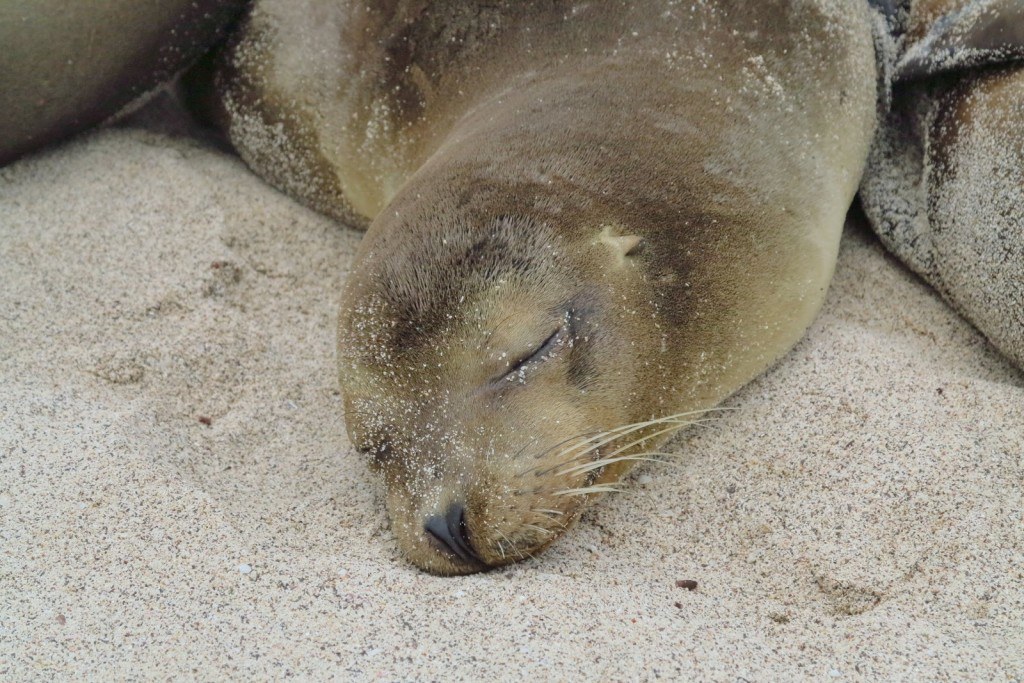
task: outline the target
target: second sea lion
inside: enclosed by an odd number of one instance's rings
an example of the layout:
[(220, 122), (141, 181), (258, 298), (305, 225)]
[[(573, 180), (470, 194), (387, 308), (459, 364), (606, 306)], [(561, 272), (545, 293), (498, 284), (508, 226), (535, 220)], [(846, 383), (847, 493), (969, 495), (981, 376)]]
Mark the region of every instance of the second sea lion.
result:
[(174, 77), (223, 36), (229, 23), (238, 16), (246, 0), (106, 0), (102, 2), (66, 2), (62, 0), (4, 0), (0, 8), (0, 167), (32, 150), (98, 124)]
[(894, 71), (905, 81), (896, 88), (890, 110), (886, 112), (870, 157), (860, 194), (865, 213), (884, 244), (968, 319), (1007, 357), (1024, 369), (1024, 133), (1024, 63), (1024, 3), (1019, 0), (918, 0), (908, 4), (901, 39), (903, 46)]

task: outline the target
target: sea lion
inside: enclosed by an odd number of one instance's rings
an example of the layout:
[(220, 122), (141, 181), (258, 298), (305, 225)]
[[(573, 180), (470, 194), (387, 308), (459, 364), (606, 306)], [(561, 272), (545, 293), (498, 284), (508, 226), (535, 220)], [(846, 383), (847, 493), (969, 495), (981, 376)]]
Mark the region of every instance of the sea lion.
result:
[[(1024, 100), (1024, 4), (1017, 0), (713, 0), (681, 6), (668, 0), (596, 3), (561, 0), (473, 2), (409, 0), (257, 0), (230, 45), (190, 78), (186, 95), (210, 111), (251, 166), (274, 184), (319, 210), (368, 231), (346, 286), (340, 317), (339, 369), (351, 439), (383, 475), (394, 532), (407, 556), (423, 569), (445, 574), (470, 572), (534, 555), (577, 520), (585, 502), (611, 487), (633, 464), (765, 368), (799, 338), (821, 304), (833, 268), (843, 216), (860, 182), (864, 209), (884, 241), (1020, 364), (1024, 365), (1024, 137), (1018, 131)], [(172, 75), (215, 39), (244, 2), (167, 1), (70, 8), (46, 0), (0, 7), (0, 162), (107, 117)], [(869, 158), (878, 107), (882, 120)]]
[(369, 227), (347, 282), (339, 322), (339, 366), (350, 436), (383, 475), (392, 528), (406, 557), (425, 570), (445, 574), (470, 572), (534, 555), (574, 522), (591, 495), (606, 490), (671, 432), (702, 414), (763, 370), (799, 339), (821, 305), (835, 262), (844, 217), (859, 184), (876, 120), (875, 18), (866, 4), (834, 0), (715, 0), (708, 2), (382, 2), (263, 0), (256, 3), (214, 74), (220, 119), (240, 153), (260, 174), (317, 209)]
[(1018, 0), (903, 0), (903, 26), (897, 25), (896, 30), (904, 44), (897, 68), (897, 77), (904, 81), (953, 72), (964, 73), (974, 67), (1011, 62), (1024, 56), (1024, 2)]
[(4, 0), (0, 10), (0, 167), (33, 149), (98, 124), (168, 80), (211, 47), (244, 6), (245, 0), (166, 0), (139, 2), (132, 0), (108, 0), (104, 2), (68, 2), (61, 0)]
[(1024, 3), (1019, 0), (923, 0), (911, 3), (904, 12), (904, 25), (896, 29), (902, 43), (894, 70), (900, 79), (872, 150), (859, 196), (866, 214), (884, 244), (976, 326), (1008, 358), (1024, 369), (1024, 133), (1024, 63)]
[[(217, 116), (245, 160), (273, 183), (311, 206), (368, 230), (345, 288), (339, 323), (339, 369), (351, 439), (383, 475), (393, 530), (408, 559), (430, 572), (465, 573), (522, 559), (541, 550), (577, 519), (585, 501), (610, 488), (638, 459), (764, 369), (798, 339), (820, 305), (831, 274), (844, 214), (859, 184), (879, 110), (883, 125), (878, 150), (901, 122), (892, 117), (923, 78), (952, 83), (969, 69), (1007, 62), (1023, 55), (1021, 4), (1015, 0), (713, 1), (683, 5), (670, 2), (382, 2), (259, 0), (213, 71)], [(961, 155), (949, 130), (1008, 131), (1013, 115), (977, 116), (963, 91), (949, 93), (931, 153)], [(881, 187), (894, 157), (874, 155), (865, 184), (866, 208), (878, 228)], [(1010, 252), (1012, 264), (999, 270), (1002, 301), (1021, 304), (1010, 277), (1021, 262)], [(967, 189), (956, 196), (977, 197), (980, 186), (950, 171), (935, 181)], [(1014, 183), (1022, 166), (1019, 143), (999, 166)], [(962, 207), (947, 206), (946, 217), (959, 226), (970, 220)], [(1005, 193), (986, 205), (1015, 218)], [(1021, 315), (1003, 336), (1024, 340)], [(1015, 89), (994, 85), (1014, 107), (1021, 101)]]

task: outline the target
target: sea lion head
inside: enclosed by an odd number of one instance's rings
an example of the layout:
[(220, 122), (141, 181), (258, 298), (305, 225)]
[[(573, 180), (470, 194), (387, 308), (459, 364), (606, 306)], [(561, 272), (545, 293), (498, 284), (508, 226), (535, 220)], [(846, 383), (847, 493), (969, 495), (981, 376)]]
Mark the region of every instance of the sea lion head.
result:
[(658, 305), (641, 262), (646, 245), (639, 235), (627, 233), (600, 206), (571, 201), (571, 193), (532, 183), (491, 182), (482, 176), (467, 184), (435, 177), (429, 184), (412, 182), (375, 220), (361, 246), (347, 283), (340, 316), (339, 361), (350, 438), (383, 477), (391, 526), (405, 555), (420, 568), (440, 574), (467, 573), (536, 555), (575, 522), (585, 501), (622, 475), (659, 425), (631, 427), (652, 414), (649, 373), (666, 342), (658, 324)]

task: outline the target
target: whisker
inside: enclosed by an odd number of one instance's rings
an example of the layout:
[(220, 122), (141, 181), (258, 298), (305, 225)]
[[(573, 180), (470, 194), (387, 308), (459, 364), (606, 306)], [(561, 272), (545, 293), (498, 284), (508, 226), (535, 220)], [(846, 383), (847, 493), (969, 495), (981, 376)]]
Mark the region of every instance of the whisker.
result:
[[(631, 443), (616, 450), (607, 457), (611, 457), (619, 454), (635, 446), (666, 433), (679, 430), (685, 427), (707, 424), (713, 422), (716, 418), (706, 418), (702, 419), (674, 423), (673, 426), (655, 432), (633, 441)], [(561, 467), (578, 462), (591, 454), (596, 449), (590, 449), (576, 457), (564, 461), (558, 465), (548, 469), (548, 471), (553, 471)], [(571, 470), (558, 473), (562, 475), (570, 473)], [(630, 433), (626, 433), (617, 438), (622, 438)], [(646, 427), (657, 426), (653, 424), (647, 424)], [(613, 441), (616, 439), (609, 439), (605, 443)], [(661, 422), (663, 425), (666, 421)]]
[[(558, 442), (537, 454), (532, 458), (535, 460), (542, 458), (558, 447), (582, 437), (588, 437), (587, 441), (601, 436), (607, 433), (603, 431), (599, 431), (582, 432), (569, 437)], [(514, 476), (521, 477), (538, 469), (539, 465), (518, 473)]]
[[(671, 422), (684, 422), (685, 425), (693, 422), (689, 420), (683, 421), (683, 418), (705, 414), (717, 409), (715, 408), (697, 410), (684, 412), (644, 421), (622, 425), (611, 429), (604, 433), (605, 435), (610, 434), (616, 434), (615, 438), (619, 438), (649, 426)], [(574, 449), (567, 449), (568, 450), (558, 455), (560, 456), (566, 455)], [(608, 439), (599, 445), (603, 445), (609, 441), (615, 439)], [(725, 410), (723, 407), (717, 410)]]
[(531, 508), (530, 513), (548, 513), (553, 516), (542, 516), (538, 515), (537, 518), (547, 524), (555, 523), (560, 531), (563, 531), (567, 529), (570, 520), (564, 519), (559, 519), (553, 515), (561, 517), (566, 513), (556, 510), (532, 509)]
[(605, 458), (582, 464), (558, 474), (564, 476), (572, 474), (584, 474), (591, 471), (603, 468), (616, 462), (631, 461), (642, 461), (659, 462), (657, 459), (639, 456), (628, 455), (614, 458)]
[[(495, 529), (500, 536), (506, 541), (511, 549), (519, 552), (514, 543), (499, 529)], [(502, 556), (504, 560), (505, 556), (503, 551)], [(522, 558), (522, 554), (520, 552), (520, 559)]]
[(614, 457), (638, 445), (642, 444), (663, 434), (679, 430), (684, 427), (691, 426), (698, 424), (703, 424), (704, 420), (695, 420), (676, 425), (658, 431), (635, 440), (628, 444), (619, 448), (608, 455), (607, 457)]
[[(645, 421), (624, 424), (604, 431), (583, 432), (563, 440), (534, 456), (534, 460), (544, 457), (557, 447), (584, 437), (588, 437), (561, 452), (554, 458), (560, 463), (541, 470), (539, 466), (524, 470), (515, 476), (522, 477), (532, 472), (539, 476), (550, 473), (559, 467), (586, 457), (595, 450), (611, 442), (629, 435), (646, 427), (673, 422), (679, 423), (679, 428), (690, 425), (699, 424), (719, 418), (707, 418), (703, 420), (682, 420), (688, 417), (702, 415), (715, 411), (726, 411), (739, 410), (739, 407), (711, 407), (711, 408), (692, 410)], [(562, 459), (582, 448), (585, 450), (566, 460)]]
[(598, 484), (590, 486), (558, 490), (553, 492), (554, 495), (567, 496), (578, 496), (589, 495), (599, 493), (606, 493), (621, 492), (625, 489), (618, 488), (609, 484)]
[(533, 559), (533, 555), (519, 547), (508, 538), (499, 528), (495, 530), (507, 541), (509, 545), (518, 555), (520, 560), (524, 559), (526, 557)]
[[(519, 449), (512, 458), (512, 460), (517, 460), (522, 453), (533, 443), (529, 442), (525, 444)], [(533, 437), (534, 441), (536, 437)]]
[(593, 470), (600, 469), (608, 465), (624, 461), (643, 461), (670, 464), (658, 458), (648, 456), (654, 456), (671, 457), (678, 454), (666, 452), (644, 452), (639, 454), (605, 458), (580, 465), (559, 475), (564, 475), (576, 473), (582, 474)]
[(369, 411), (353, 407), (348, 410), (342, 409), (340, 414), (343, 420), (347, 422), (350, 415), (356, 416), (367, 417), (371, 418), (375, 415)]
[[(538, 476), (550, 473), (567, 463), (586, 457), (590, 453), (609, 443), (652, 425), (652, 424), (668, 422), (672, 418), (668, 417), (655, 422), (634, 423), (600, 433), (601, 438), (613, 433), (613, 435), (590, 444), (583, 452), (568, 460), (561, 459), (580, 447), (579, 443), (573, 448), (565, 449), (556, 456), (557, 463), (543, 470), (533, 468)], [(680, 423), (680, 427), (690, 423)], [(625, 430), (617, 434), (617, 430)]]
[(534, 459), (538, 459), (546, 455), (556, 448), (576, 439), (583, 437), (598, 437), (606, 433), (602, 431), (592, 431), (588, 432), (583, 432), (567, 438), (557, 443), (535, 456)]

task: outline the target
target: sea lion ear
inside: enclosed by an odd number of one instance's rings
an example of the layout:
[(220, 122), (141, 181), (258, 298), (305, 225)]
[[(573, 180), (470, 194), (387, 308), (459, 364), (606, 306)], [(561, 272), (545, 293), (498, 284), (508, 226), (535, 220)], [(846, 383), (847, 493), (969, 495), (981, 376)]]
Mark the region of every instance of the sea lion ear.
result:
[(896, 81), (909, 81), (948, 72), (1024, 59), (1024, 3), (1019, 0), (970, 0), (962, 8), (935, 19), (922, 38), (907, 46), (895, 69)]
[(612, 226), (605, 226), (599, 235), (598, 242), (608, 246), (616, 256), (620, 265), (624, 262), (626, 257), (632, 255), (638, 251), (642, 244), (643, 240), (641, 236), (633, 234), (627, 235), (619, 235)]

